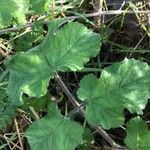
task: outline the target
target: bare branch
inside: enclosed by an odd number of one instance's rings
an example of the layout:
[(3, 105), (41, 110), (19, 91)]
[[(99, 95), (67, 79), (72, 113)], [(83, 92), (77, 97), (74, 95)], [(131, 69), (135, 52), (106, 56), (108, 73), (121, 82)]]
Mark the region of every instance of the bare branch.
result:
[[(136, 10), (138, 11), (134, 11), (118, 10), (114, 10), (112, 11), (105, 11), (90, 13), (84, 14), (73, 16), (64, 17), (66, 18), (64, 19), (71, 20), (78, 19), (84, 17), (93, 17), (105, 15), (120, 15), (125, 13), (128, 14), (150, 14), (150, 11), (140, 11)], [(35, 22), (33, 23), (28, 23), (25, 25), (15, 27), (9, 28), (4, 29), (0, 30), (0, 35), (6, 33), (14, 31), (17, 31), (25, 28), (32, 27), (35, 23)], [(44, 21), (43, 24), (46, 24), (51, 21)]]
[[(75, 107), (79, 110), (80, 110), (81, 115), (84, 117), (83, 110), (79, 103), (78, 102), (71, 93), (65, 84), (62, 80), (60, 76), (58, 74), (54, 76), (56, 77), (55, 78), (58, 83), (62, 89), (63, 91), (68, 97), (71, 102), (74, 106)], [(106, 131), (101, 128), (102, 127), (91, 125), (93, 124), (88, 123), (90, 127), (99, 132), (103, 138), (105, 138), (110, 145), (116, 150), (121, 148), (121, 146), (115, 143), (113, 139), (108, 135)]]

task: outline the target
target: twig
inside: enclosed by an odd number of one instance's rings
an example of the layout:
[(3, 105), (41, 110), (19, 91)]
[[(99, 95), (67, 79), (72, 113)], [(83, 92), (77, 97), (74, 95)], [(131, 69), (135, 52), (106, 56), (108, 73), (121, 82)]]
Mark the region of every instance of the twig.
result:
[(25, 28), (31, 27), (36, 23), (27, 23), (27, 24), (20, 26), (13, 27), (0, 30), (0, 35), (6, 33), (13, 31), (17, 31)]
[(71, 101), (75, 108), (76, 107), (80, 107), (80, 104), (79, 104), (71, 93), (66, 86), (62, 80), (59, 75), (55, 75), (55, 78), (58, 83), (64, 92), (68, 97), (70, 101)]
[(9, 142), (8, 138), (4, 135), (5, 141), (6, 141), (8, 146), (10, 149), (11, 150), (12, 150), (10, 143), (12, 144), (13, 145), (11, 142)]
[(82, 111), (80, 110), (84, 107), (85, 103), (82, 103), (82, 105), (81, 103), (79, 107), (75, 107), (74, 110), (73, 110), (68, 114), (66, 116), (68, 119), (70, 117), (77, 112)]
[(14, 143), (13, 146), (12, 150), (16, 149), (14, 150), (16, 150), (17, 147), (19, 150), (22, 150), (22, 148), (18, 146), (19, 142), (18, 140), (17, 143)]
[(8, 52), (4, 52), (0, 47), (0, 55), (2, 55), (3, 57), (7, 57), (11, 54)]
[(14, 124), (15, 122), (16, 129), (18, 136), (18, 137), (20, 144), (22, 150), (24, 150), (21, 138), (20, 133), (18, 126), (18, 124), (15, 118), (14, 120)]
[[(0, 138), (1, 138), (4, 139), (7, 143), (8, 147), (9, 146), (10, 150), (13, 150), (14, 148), (18, 148), (19, 150), (23, 150), (16, 144), (18, 143), (15, 143), (9, 140), (10, 138), (7, 137), (6, 134), (3, 136), (3, 138), (2, 137), (1, 135)], [(13, 148), (10, 146), (10, 143), (13, 147)]]
[[(139, 10), (135, 11), (137, 10), (133, 11), (119, 10), (115, 10), (113, 11), (104, 11), (91, 13), (83, 14), (76, 16), (78, 15), (74, 16), (69, 16), (64, 18), (68, 20), (80, 19), (78, 18), (89, 17), (93, 17), (105, 15), (120, 15), (125, 13), (128, 14), (150, 14), (150, 11), (137, 11)], [(6, 33), (13, 31), (17, 31), (25, 28), (31, 27), (37, 22), (32, 22), (34, 23), (28, 23), (24, 25), (10, 28), (0, 30), (0, 35)], [(46, 24), (50, 22), (51, 21), (43, 21), (42, 24)]]
[(30, 110), (34, 115), (37, 120), (40, 118), (36, 112), (33, 107), (29, 107)]
[[(64, 93), (68, 96), (69, 99), (75, 107), (79, 108), (81, 109), (79, 109), (82, 116), (84, 116), (83, 110), (80, 106), (80, 105), (71, 93), (67, 87), (64, 83), (59, 75), (57, 75), (59, 74), (55, 75), (55, 78), (58, 83), (62, 89)], [(100, 127), (92, 125), (93, 124), (88, 123), (91, 127), (99, 132), (103, 137), (104, 138), (105, 138), (110, 145), (114, 148), (116, 149), (114, 150), (119, 149), (120, 149), (121, 146), (115, 143), (111, 137), (107, 134), (105, 130), (104, 130)]]
[[(96, 13), (97, 12), (102, 12), (103, 8), (103, 4), (104, 0), (94, 0), (94, 5)], [(102, 17), (101, 15), (95, 18), (95, 20), (97, 25), (100, 26), (101, 26), (104, 15)]]

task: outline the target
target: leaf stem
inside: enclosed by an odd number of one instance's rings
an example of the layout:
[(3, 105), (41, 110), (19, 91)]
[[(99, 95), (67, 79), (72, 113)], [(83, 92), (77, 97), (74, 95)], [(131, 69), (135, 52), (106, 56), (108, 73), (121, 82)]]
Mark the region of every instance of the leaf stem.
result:
[[(65, 93), (71, 102), (74, 106), (75, 107), (80, 110), (81, 115), (84, 117), (84, 115), (82, 107), (80, 107), (80, 105), (71, 93), (65, 84), (62, 80), (60, 76), (57, 74), (56, 73), (55, 78), (56, 80), (62, 89), (64, 93)], [(93, 129), (98, 131), (105, 140), (107, 140), (107, 141), (115, 150), (120, 149), (121, 146), (115, 143), (113, 139), (109, 136), (105, 130), (104, 130), (99, 126), (95, 126), (89, 123), (88, 123), (91, 128), (93, 128)]]

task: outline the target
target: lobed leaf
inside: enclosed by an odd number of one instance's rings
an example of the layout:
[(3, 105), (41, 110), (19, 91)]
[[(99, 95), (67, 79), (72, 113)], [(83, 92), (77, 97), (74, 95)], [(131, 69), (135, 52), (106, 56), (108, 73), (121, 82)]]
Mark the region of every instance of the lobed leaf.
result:
[(46, 37), (42, 43), (38, 46), (26, 52), (18, 53), (7, 61), (6, 64), (10, 72), (10, 76), (7, 90), (10, 97), (18, 104), (21, 99), (22, 93), (28, 94), (29, 96), (38, 97), (45, 95), (47, 91), (47, 87), (49, 83), (50, 78), (51, 78), (59, 71), (67, 71), (68, 69), (73, 71), (80, 70), (83, 68), (84, 63), (88, 62), (90, 58), (96, 56), (98, 53), (101, 39), (99, 34), (94, 33), (81, 24), (76, 22), (72, 22), (65, 25), (60, 29), (58, 31), (58, 25), (62, 21), (58, 21), (50, 23), (49, 27), (49, 31)]
[(83, 128), (78, 124), (63, 117), (60, 113), (58, 109), (55, 104), (52, 103), (50, 107), (49, 106), (49, 111), (47, 115), (39, 120), (36, 121), (27, 129), (26, 134), (27, 137), (32, 150), (45, 150), (49, 149), (58, 150), (73, 150), (81, 143), (83, 131)]
[(150, 147), (150, 141), (149, 143), (150, 136), (150, 132), (146, 123), (146, 122), (141, 119), (139, 118), (141, 117), (137, 117), (131, 120), (127, 123), (127, 136), (125, 140), (126, 145), (132, 150), (148, 150)]
[(147, 63), (143, 63), (137, 60), (131, 59), (126, 59), (120, 63), (116, 63), (110, 66), (105, 68), (102, 72), (101, 76), (98, 80), (94, 75), (88, 75), (83, 78), (80, 83), (80, 87), (78, 91), (78, 95), (79, 99), (80, 99), (87, 102), (86, 108), (85, 111), (85, 115), (88, 121), (97, 124), (102, 125), (102, 127), (108, 129), (112, 127), (117, 127), (123, 124), (124, 119), (123, 114), (124, 107), (125, 108), (134, 113), (135, 112), (139, 114), (142, 114), (142, 109), (144, 109), (148, 99), (150, 96), (150, 89), (149, 91), (150, 80), (149, 75), (150, 77), (150, 68)]

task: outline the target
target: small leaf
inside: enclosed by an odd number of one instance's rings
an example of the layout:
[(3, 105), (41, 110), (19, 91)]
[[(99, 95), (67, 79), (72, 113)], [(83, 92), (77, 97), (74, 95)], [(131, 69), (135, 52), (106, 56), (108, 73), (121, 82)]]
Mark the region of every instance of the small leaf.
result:
[(95, 141), (94, 138), (93, 134), (91, 132), (88, 128), (85, 128), (84, 131), (83, 136), (83, 140), (86, 142), (91, 144), (92, 143)]
[(31, 0), (32, 8), (35, 12), (35, 13), (40, 14), (44, 13), (46, 10), (46, 4), (51, 1), (53, 0)]
[(54, 103), (52, 103), (49, 108), (49, 110), (48, 115), (36, 121), (27, 129), (26, 134), (27, 137), (32, 150), (46, 150), (50, 149), (55, 150), (73, 150), (81, 143), (83, 131), (83, 128), (78, 124), (63, 117), (60, 113), (58, 109)]
[(102, 125), (102, 127), (108, 129), (112, 127), (117, 127), (123, 124), (124, 119), (123, 118), (123, 112), (124, 108), (128, 109), (132, 112), (136, 112), (140, 114), (142, 114), (142, 109), (144, 109), (148, 99), (150, 96), (149, 86), (150, 84), (150, 68), (147, 63), (143, 63), (137, 60), (131, 59), (130, 60), (126, 59), (120, 63), (116, 63), (108, 67), (107, 67), (102, 71), (101, 78), (97, 79), (94, 75), (88, 75), (83, 78), (80, 83), (80, 87), (78, 91), (78, 95), (79, 99), (80, 99), (87, 102), (87, 105), (85, 111), (85, 115), (88, 121), (93, 123)]
[(149, 143), (150, 137), (150, 130), (149, 130), (147, 125), (145, 121), (144, 121), (138, 117), (136, 118), (135, 118), (129, 121), (127, 125), (127, 136), (125, 140), (126, 145), (132, 150), (146, 150), (150, 149), (150, 141)]
[(82, 139), (83, 143), (79, 145), (77, 149), (80, 150), (91, 150), (92, 145), (94, 147), (93, 143), (95, 142), (94, 137), (90, 130), (87, 128), (84, 129), (83, 137), (83, 141)]
[(52, 1), (54, 0), (30, 0), (32, 5), (32, 9), (36, 15), (37, 14), (40, 15), (46, 13), (44, 14), (49, 14), (49, 17), (51, 14), (53, 18), (53, 15), (56, 15), (62, 12), (62, 9), (64, 13), (66, 11), (64, 10), (71, 9), (77, 7), (76, 5), (79, 5), (81, 3), (80, 0), (64, 0), (62, 1), (58, 0)]
[(94, 33), (81, 24), (76, 22), (69, 23), (60, 29), (58, 31), (58, 23), (62, 22), (60, 21), (54, 23), (50, 23), (49, 27), (49, 31), (44, 41), (38, 46), (26, 52), (22, 53), (18, 53), (13, 57), (7, 60), (6, 64), (10, 72), (10, 76), (7, 91), (12, 100), (18, 103), (21, 101), (22, 93), (26, 93), (30, 96), (36, 97), (40, 97), (46, 94), (50, 78), (53, 78), (54, 74), (60, 71), (67, 71), (68, 69), (73, 71), (80, 70), (83, 68), (84, 63), (88, 62), (90, 58), (95, 56), (98, 54), (100, 47), (99, 49), (101, 39), (99, 34)]
[(31, 98), (23, 96), (24, 105), (22, 107), (23, 110), (28, 111), (29, 111), (29, 107), (33, 107), (36, 112), (47, 112), (47, 106), (49, 103), (51, 98), (49, 94), (47, 94), (39, 98)]

